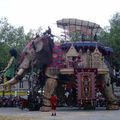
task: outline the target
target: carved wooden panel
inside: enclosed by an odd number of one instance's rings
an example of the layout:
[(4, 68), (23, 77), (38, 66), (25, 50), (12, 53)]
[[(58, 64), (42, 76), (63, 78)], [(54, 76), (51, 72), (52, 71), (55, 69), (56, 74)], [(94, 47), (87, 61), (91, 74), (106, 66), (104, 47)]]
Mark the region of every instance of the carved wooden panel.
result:
[(92, 68), (102, 68), (103, 66), (103, 57), (99, 50), (98, 49), (97, 47), (94, 52), (92, 54)]
[(78, 100), (87, 99), (85, 100), (91, 99), (95, 99), (95, 77), (97, 73), (97, 69), (93, 69), (89, 68), (86, 69), (86, 68), (82, 69), (77, 69), (76, 71), (77, 79), (77, 83), (78, 87), (77, 85), (78, 97), (77, 95), (78, 99)]

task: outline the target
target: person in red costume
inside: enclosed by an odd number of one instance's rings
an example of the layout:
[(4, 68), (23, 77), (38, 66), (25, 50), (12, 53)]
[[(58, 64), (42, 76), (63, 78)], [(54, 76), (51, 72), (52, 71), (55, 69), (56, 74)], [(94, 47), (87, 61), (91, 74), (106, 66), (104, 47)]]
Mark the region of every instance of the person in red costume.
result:
[(56, 116), (56, 109), (57, 103), (57, 99), (56, 95), (52, 94), (50, 99), (51, 107), (52, 115), (50, 116)]

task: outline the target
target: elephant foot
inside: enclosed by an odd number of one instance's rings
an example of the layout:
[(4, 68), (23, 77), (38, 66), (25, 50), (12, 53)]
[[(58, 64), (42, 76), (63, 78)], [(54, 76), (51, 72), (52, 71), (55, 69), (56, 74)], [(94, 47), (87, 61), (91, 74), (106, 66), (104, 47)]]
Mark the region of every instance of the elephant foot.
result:
[(42, 113), (43, 112), (47, 112), (51, 111), (51, 107), (43, 106), (41, 108)]
[(110, 104), (105, 108), (108, 110), (119, 110), (119, 105), (117, 104)]

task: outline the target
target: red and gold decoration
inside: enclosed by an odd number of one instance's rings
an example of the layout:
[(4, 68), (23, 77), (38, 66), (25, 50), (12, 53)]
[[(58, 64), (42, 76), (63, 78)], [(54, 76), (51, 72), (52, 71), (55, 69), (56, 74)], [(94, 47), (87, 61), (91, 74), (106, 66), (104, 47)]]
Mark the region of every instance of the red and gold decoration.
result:
[(76, 69), (75, 72), (76, 73), (78, 86), (77, 85), (78, 91), (77, 89), (78, 93), (78, 101), (91, 100), (95, 99), (95, 92), (96, 94), (95, 87), (95, 77), (97, 73), (97, 69), (91, 68), (83, 68), (81, 69)]

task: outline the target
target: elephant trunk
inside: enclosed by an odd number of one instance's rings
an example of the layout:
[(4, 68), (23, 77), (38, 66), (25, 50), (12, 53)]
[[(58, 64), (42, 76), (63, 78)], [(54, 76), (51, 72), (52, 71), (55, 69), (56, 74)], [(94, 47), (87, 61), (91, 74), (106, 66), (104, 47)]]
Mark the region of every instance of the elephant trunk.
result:
[(21, 80), (24, 76), (25, 70), (23, 69), (19, 69), (19, 70), (15, 76), (16, 77), (14, 77), (10, 80), (4, 83), (3, 86), (6, 86), (10, 84), (11, 85), (13, 85), (19, 82), (19, 80)]

